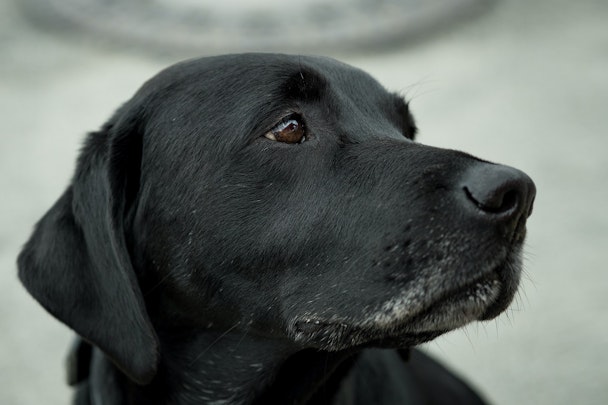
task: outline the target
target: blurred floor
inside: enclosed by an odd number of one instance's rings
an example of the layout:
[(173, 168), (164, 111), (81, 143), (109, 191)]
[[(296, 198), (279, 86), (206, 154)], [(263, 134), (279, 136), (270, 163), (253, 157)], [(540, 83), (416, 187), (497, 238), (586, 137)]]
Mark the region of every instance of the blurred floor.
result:
[[(608, 5), (605, 1), (511, 0), (501, 2), (488, 15), (414, 45), (378, 54), (337, 56), (368, 71), (390, 89), (403, 91), (411, 100), (421, 130), (419, 142), (464, 150), (487, 159), (515, 166), (529, 173), (538, 185), (538, 198), (529, 226), (526, 275), (520, 296), (509, 312), (495, 321), (454, 332), (431, 343), (427, 347), (465, 375), (497, 404), (608, 404), (608, 268), (606, 264), (608, 245), (608, 114)], [(28, 28), (10, 0), (0, 3), (0, 286), (0, 404), (66, 404), (68, 396), (62, 365), (70, 332), (44, 312), (17, 283), (14, 260), (33, 225), (67, 185), (83, 133), (98, 128), (121, 102), (127, 99), (143, 81), (174, 60), (167, 57), (147, 57), (137, 52), (77, 41)]]

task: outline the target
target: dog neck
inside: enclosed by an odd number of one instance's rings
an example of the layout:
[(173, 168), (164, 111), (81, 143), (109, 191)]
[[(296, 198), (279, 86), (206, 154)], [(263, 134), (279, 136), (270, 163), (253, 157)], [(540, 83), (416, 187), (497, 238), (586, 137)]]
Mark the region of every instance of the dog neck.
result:
[[(113, 398), (130, 398), (125, 402), (115, 402), (132, 404), (160, 404), (191, 405), (204, 403), (240, 405), (251, 404), (279, 404), (288, 403), (307, 404), (320, 403), (318, 397), (331, 398), (339, 386), (337, 375), (342, 376), (347, 373), (355, 358), (352, 352), (323, 352), (311, 349), (300, 349), (284, 341), (256, 337), (241, 333), (218, 333), (206, 332), (194, 337), (184, 335), (161, 338), (163, 355), (158, 374), (152, 384), (139, 387), (127, 379), (116, 369), (111, 379), (106, 371), (104, 377), (91, 380), (92, 397), (101, 395)], [(111, 368), (107, 360), (105, 365), (93, 367), (98, 369)], [(105, 404), (114, 402), (101, 401)]]
[(173, 337), (163, 340), (163, 352), (170, 353), (171, 357), (164, 360), (163, 364), (169, 392), (174, 392), (174, 402), (181, 405), (203, 403), (226, 404), (250, 404), (275, 379), (277, 371), (293, 352), (293, 348), (280, 341), (260, 339), (241, 333), (229, 333), (205, 332), (193, 339), (182, 339)]

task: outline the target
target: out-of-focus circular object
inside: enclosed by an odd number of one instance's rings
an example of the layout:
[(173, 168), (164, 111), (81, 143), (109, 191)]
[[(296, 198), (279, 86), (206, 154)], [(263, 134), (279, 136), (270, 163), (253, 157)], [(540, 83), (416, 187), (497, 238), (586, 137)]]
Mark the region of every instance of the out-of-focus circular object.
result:
[(317, 52), (339, 50), (373, 49), (379, 47), (388, 47), (461, 20), (465, 17), (477, 14), (495, 0), (301, 0), (294, 2), (275, 0), (248, 1), (244, 0), (62, 0), (19, 0), (25, 12), (36, 23), (77, 35), (88, 33), (100, 39), (127, 45), (133, 45), (163, 52), (207, 54), (248, 51)]

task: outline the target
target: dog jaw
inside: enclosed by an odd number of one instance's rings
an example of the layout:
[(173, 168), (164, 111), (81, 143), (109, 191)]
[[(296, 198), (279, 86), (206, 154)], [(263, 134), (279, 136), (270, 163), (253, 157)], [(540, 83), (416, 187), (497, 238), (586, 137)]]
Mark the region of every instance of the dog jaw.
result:
[(293, 341), (302, 345), (332, 351), (361, 347), (405, 348), (421, 344), (447, 332), (460, 328), (472, 322), (492, 319), (504, 311), (511, 302), (519, 283), (521, 268), (520, 248), (516, 248), (509, 252), (504, 259), (488, 265), (487, 270), (478, 276), (447, 288), (429, 289), (431, 278), (426, 283), (422, 280), (410, 285), (400, 293), (379, 304), (376, 309), (363, 314), (359, 317), (322, 314), (307, 312), (302, 315), (294, 317), (288, 325), (288, 334)]

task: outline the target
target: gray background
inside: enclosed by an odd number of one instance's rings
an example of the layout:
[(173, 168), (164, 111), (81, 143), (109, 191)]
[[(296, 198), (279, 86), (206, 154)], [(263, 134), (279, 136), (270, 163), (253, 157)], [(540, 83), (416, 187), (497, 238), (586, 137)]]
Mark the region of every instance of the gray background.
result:
[[(605, 263), (608, 246), (608, 124), (608, 5), (605, 1), (515, 0), (501, 2), (486, 15), (409, 46), (379, 53), (333, 55), (370, 72), (388, 88), (406, 93), (421, 127), (419, 142), (462, 150), (526, 170), (536, 182), (539, 190), (534, 213), (530, 221), (525, 275), (520, 296), (508, 312), (493, 322), (476, 324), (438, 339), (426, 347), (463, 373), (497, 404), (608, 404), (608, 268)], [(60, 194), (69, 180), (83, 133), (98, 128), (121, 102), (127, 99), (142, 82), (175, 59), (168, 57), (149, 57), (137, 52), (76, 40), (27, 27), (11, 1), (0, 2), (0, 359), (0, 404), (66, 404), (69, 392), (64, 385), (63, 362), (69, 331), (43, 311), (18, 285), (14, 260), (31, 227)]]

